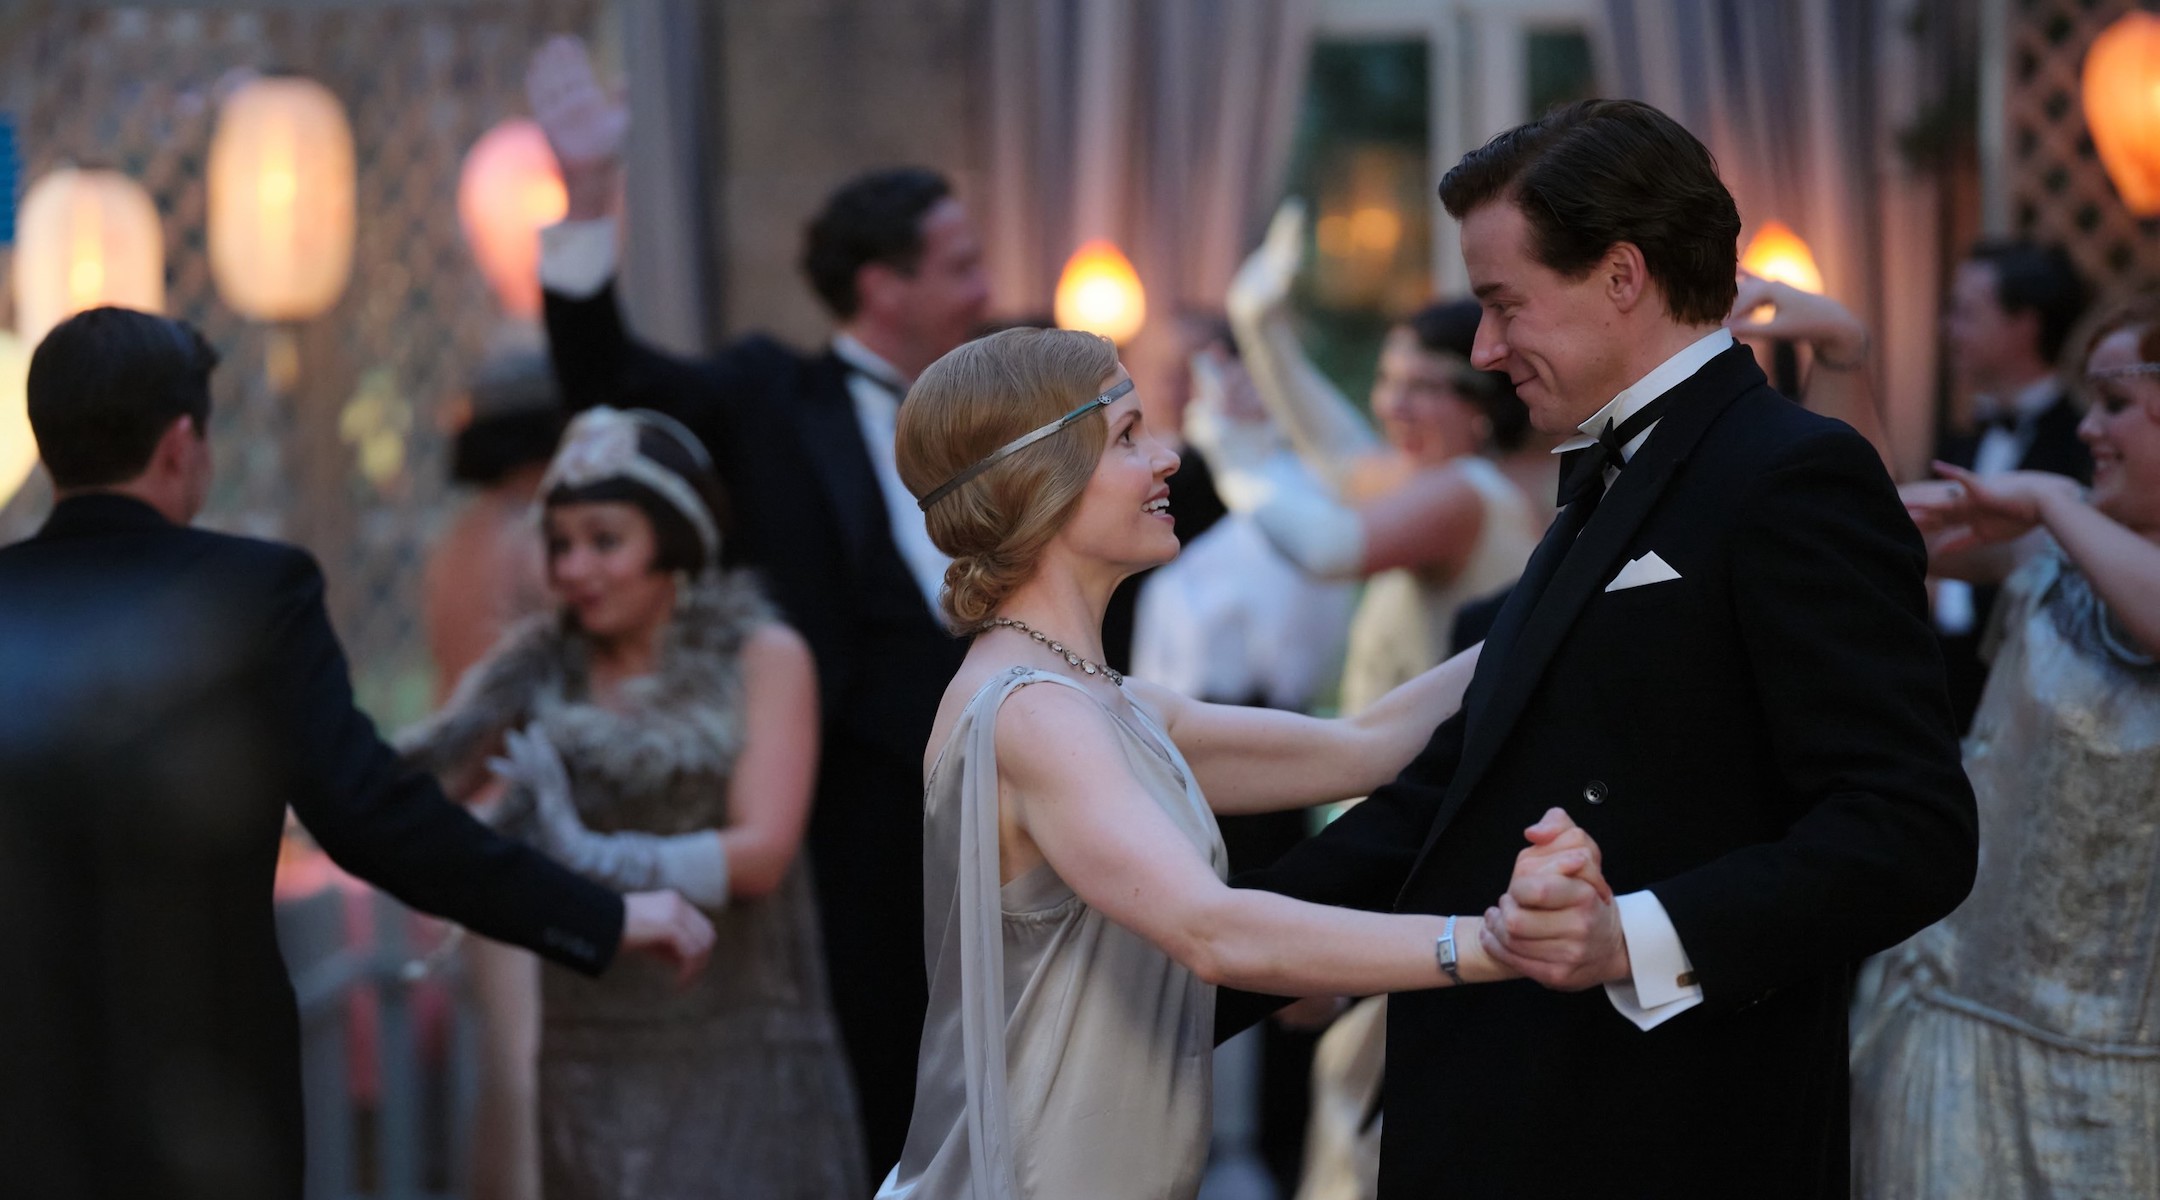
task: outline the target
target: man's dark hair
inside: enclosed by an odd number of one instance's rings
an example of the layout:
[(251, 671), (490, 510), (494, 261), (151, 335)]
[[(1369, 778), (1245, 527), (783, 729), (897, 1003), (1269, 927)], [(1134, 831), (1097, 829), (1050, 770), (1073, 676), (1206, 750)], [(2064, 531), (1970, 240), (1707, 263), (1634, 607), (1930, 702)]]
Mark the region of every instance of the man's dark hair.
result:
[(493, 354), (478, 368), (466, 398), (469, 418), (455, 435), (452, 447), (451, 477), (454, 481), (484, 487), (493, 486), (519, 469), (544, 464), (551, 460), (569, 419), (546, 353), (520, 350)]
[(56, 486), (62, 489), (106, 487), (133, 480), (147, 468), (158, 441), (178, 417), (191, 417), (199, 436), (206, 436), (211, 403), (208, 378), (219, 356), (195, 328), (185, 322), (118, 307), (98, 307), (76, 314), (53, 328), (34, 351), (27, 376), (27, 412), (40, 455)]
[(854, 179), (834, 193), (806, 229), (802, 266), (814, 290), (838, 320), (853, 318), (861, 303), (856, 291), (856, 274), (862, 267), (877, 262), (909, 275), (917, 268), (923, 250), (922, 219), (931, 208), (952, 194), (949, 183), (939, 174), (926, 168), (906, 167), (878, 171)]
[(1421, 348), (1428, 352), (1447, 355), (1462, 360), (1452, 379), (1458, 390), (1473, 401), (1490, 422), (1493, 447), (1502, 452), (1513, 452), (1525, 443), (1531, 428), (1527, 406), (1518, 398), (1511, 380), (1505, 373), (1480, 370), (1470, 365), (1477, 327), (1482, 318), (1482, 307), (1476, 299), (1468, 298), (1433, 302), (1413, 313), (1406, 324)]
[[(545, 507), (585, 503), (621, 502), (636, 505), (654, 528), (656, 552), (650, 569), (657, 573), (684, 571), (695, 575), (709, 565), (703, 542), (690, 519), (652, 488), (620, 475), (577, 487), (557, 486), (542, 499)], [(704, 503), (724, 540), (731, 528), (730, 510), (721, 481), (697, 462), (691, 451), (672, 435), (657, 428), (647, 427), (638, 430), (638, 453), (681, 477)]]
[(1539, 119), (1506, 131), (1464, 157), (1441, 181), (1440, 196), (1449, 213), (1458, 219), (1496, 199), (1514, 202), (1528, 221), (1536, 260), (1567, 277), (1579, 279), (1617, 242), (1637, 245), (1673, 319), (1697, 325), (1724, 321), (1735, 299), (1740, 216), (1708, 150), (1682, 126), (1650, 105), (1628, 100), (1585, 100), (1561, 107)]
[(1966, 260), (1991, 266), (1995, 272), (1997, 303), (2011, 316), (2030, 311), (2038, 315), (2040, 355), (2051, 365), (2058, 361), (2065, 344), (2090, 301), (2088, 286), (2063, 247), (2015, 240), (1987, 240), (1975, 245)]

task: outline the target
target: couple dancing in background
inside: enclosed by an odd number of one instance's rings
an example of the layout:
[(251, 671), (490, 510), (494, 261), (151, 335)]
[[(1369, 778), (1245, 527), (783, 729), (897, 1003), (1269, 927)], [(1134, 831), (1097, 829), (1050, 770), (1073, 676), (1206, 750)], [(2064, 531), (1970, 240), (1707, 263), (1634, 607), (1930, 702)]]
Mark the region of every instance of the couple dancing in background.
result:
[[(1561, 510), (1482, 643), (1342, 722), (1191, 702), (1103, 667), (1099, 622), (1117, 581), (1176, 554), (1164, 484), (1178, 460), (1142, 422), (1132, 383), (1107, 342), (1078, 332), (1015, 330), (961, 346), (921, 374), (899, 415), (898, 466), (950, 566), (942, 605), (974, 644), (947, 690), (925, 753), (925, 946), (931, 982), (912, 1129), (883, 1197), (1191, 1197), (1204, 1169), (1212, 1043), (1298, 995), (1397, 992), (1389, 1014), (1381, 1195), (1844, 1196), (1849, 1188), (1845, 1009), (1853, 968), (1951, 911), (1971, 887), (1978, 834), (1923, 600), (1924, 547), (1870, 443), (1777, 395), (1722, 324), (1735, 299), (1737, 211), (1700, 142), (1641, 103), (1588, 101), (1510, 131), (1465, 158), (1441, 183), (1484, 314), (1474, 365), (1508, 373), (1541, 432), (1565, 436)], [(1212, 813), (1291, 807), (1369, 792), (1371, 797), (1278, 864), (1228, 885)]]

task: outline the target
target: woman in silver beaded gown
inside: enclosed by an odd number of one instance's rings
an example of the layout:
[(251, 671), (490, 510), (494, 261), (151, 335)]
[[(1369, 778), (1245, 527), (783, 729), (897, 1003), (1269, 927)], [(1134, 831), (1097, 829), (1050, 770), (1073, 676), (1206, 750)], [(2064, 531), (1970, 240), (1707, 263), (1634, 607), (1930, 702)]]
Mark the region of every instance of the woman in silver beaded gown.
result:
[(595, 981), (551, 969), (542, 974), (538, 1104), (542, 1191), (549, 1200), (673, 1200), (736, 1196), (767, 1200), (860, 1200), (868, 1191), (854, 1095), (828, 999), (811, 883), (798, 857), (816, 762), (817, 707), (811, 661), (802, 640), (778, 621), (749, 577), (718, 569), (718, 486), (695, 438), (661, 416), (600, 408), (576, 419), (542, 484), (549, 584), (559, 609), (514, 629), (464, 677), (445, 709), (405, 740), (408, 756), (459, 790), (485, 780), (485, 765), (510, 782), (497, 821), (585, 875), (624, 889), (674, 888), (709, 914), (716, 934), (709, 968), (693, 981), (626, 959)]
[(1975, 890), (1956, 913), (1885, 956), (1856, 1015), (1854, 1057), (1854, 1191), (1868, 1200), (2063, 1198), (2102, 1200), (2160, 1197), (2160, 803), (2160, 397), (2160, 298), (2129, 304), (2099, 326), (2086, 367), (2092, 405), (2080, 429), (2097, 462), (2090, 503), (2068, 479), (2023, 471), (1981, 480), (1952, 468), (1952, 483), (1910, 488), (1908, 506), (1935, 543), (1937, 571), (2007, 581), (1998, 609), (1991, 673), (1964, 755), (1979, 805), (1983, 845)]

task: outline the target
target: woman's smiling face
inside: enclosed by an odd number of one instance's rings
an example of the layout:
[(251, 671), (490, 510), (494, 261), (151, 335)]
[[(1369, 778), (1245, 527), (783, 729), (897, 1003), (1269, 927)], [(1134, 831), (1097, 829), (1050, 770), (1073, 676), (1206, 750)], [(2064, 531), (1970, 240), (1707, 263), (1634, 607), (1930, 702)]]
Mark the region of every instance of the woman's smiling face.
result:
[(2112, 332), (2096, 345), (2087, 363), (2088, 375), (2101, 376), (2089, 383), (2090, 405), (2079, 427), (2079, 434), (2094, 455), (2094, 476), (2091, 499), (2094, 506), (2109, 517), (2147, 536), (2160, 532), (2160, 374), (2127, 374), (2108, 378), (2108, 372), (2143, 365), (2139, 344), (2145, 329), (2127, 328)]
[[(1180, 458), (1171, 446), (1147, 430), (1138, 393), (1132, 391), (1101, 411), (1108, 430), (1100, 459), (1068, 522), (1057, 536), (1057, 542), (1081, 559), (1106, 562), (1131, 572), (1170, 561), (1179, 552), (1173, 517), (1168, 510), (1168, 478), (1179, 468)], [(1106, 391), (1128, 377), (1122, 367), (1100, 385)]]
[(659, 547), (651, 519), (634, 503), (615, 501), (552, 504), (544, 510), (548, 581), (559, 603), (575, 615), (580, 628), (592, 637), (607, 640), (646, 634), (671, 617), (676, 597), (675, 581), (668, 573), (654, 569)]

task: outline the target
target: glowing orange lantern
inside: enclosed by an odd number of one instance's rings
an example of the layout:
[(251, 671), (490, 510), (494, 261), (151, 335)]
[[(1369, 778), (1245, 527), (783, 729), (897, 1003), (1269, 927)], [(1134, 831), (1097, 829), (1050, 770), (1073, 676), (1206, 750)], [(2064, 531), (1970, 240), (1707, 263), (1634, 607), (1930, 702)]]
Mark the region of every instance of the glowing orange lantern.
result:
[(33, 348), (56, 323), (83, 309), (109, 304), (160, 313), (165, 303), (162, 227), (150, 195), (132, 179), (115, 171), (69, 169), (53, 171), (30, 188), (21, 205), (14, 275), (18, 328), (24, 345)]
[(475, 143), (465, 157), (458, 188), (458, 210), (463, 231), (483, 274), (508, 313), (521, 317), (537, 316), (541, 308), (541, 289), (538, 276), (539, 230), (564, 218), (568, 200), (557, 162), (540, 127), (530, 119), (516, 118), (498, 124)]
[(208, 246), (213, 277), (224, 300), (242, 314), (265, 321), (298, 321), (318, 315), (335, 303), (350, 277), (355, 217), (355, 158), (351, 133), (341, 103), (321, 84), (290, 75), (252, 79), (232, 93), (221, 107), (208, 158)]
[(1782, 222), (1772, 220), (1765, 223), (1750, 241), (1741, 258), (1741, 267), (1759, 277), (1785, 283), (1802, 291), (1820, 295), (1824, 290), (1823, 279), (1807, 244)]
[(28, 421), (26, 407), (26, 382), (29, 354), (23, 341), (5, 330), (0, 330), (0, 505), (4, 505), (18, 489), (38, 460), (38, 454)]
[(1082, 244), (1065, 265), (1055, 292), (1054, 313), (1059, 327), (1094, 332), (1122, 345), (1138, 333), (1146, 319), (1144, 289), (1129, 259), (1111, 242), (1099, 239)]
[(2083, 112), (2098, 155), (2129, 211), (2141, 217), (2160, 214), (2160, 16), (2133, 10), (2110, 25), (2092, 43), (2082, 70)]

